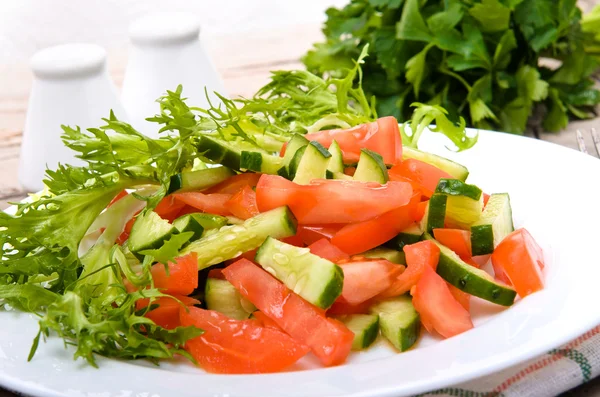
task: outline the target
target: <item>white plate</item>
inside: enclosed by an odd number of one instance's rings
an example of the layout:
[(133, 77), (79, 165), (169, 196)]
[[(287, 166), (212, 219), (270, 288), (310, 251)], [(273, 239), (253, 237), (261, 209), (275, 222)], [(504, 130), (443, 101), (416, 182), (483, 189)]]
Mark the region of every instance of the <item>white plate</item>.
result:
[(468, 166), (471, 173), (469, 180), (489, 192), (510, 192), (516, 226), (527, 228), (544, 248), (546, 263), (546, 288), (503, 311), (473, 298), (475, 328), (459, 336), (443, 341), (425, 335), (414, 350), (397, 355), (383, 342), (366, 352), (353, 355), (347, 364), (336, 368), (317, 369), (314, 358), (306, 358), (294, 368), (308, 370), (269, 375), (210, 375), (184, 362), (162, 364), (159, 368), (142, 362), (128, 362), (100, 359), (98, 370), (72, 359), (72, 351), (64, 349), (61, 341), (54, 338), (43, 344), (32, 362), (26, 361), (31, 342), (37, 331), (35, 319), (31, 315), (0, 312), (0, 384), (10, 389), (37, 396), (67, 396), (138, 397), (245, 396), (398, 396), (420, 393), (486, 375), (543, 353), (575, 338), (600, 323), (600, 270), (597, 247), (598, 239), (600, 183), (600, 161), (570, 149), (530, 139), (491, 132), (481, 132), (479, 143), (471, 150), (456, 154), (446, 151), (438, 136), (426, 135), (420, 147), (450, 157)]

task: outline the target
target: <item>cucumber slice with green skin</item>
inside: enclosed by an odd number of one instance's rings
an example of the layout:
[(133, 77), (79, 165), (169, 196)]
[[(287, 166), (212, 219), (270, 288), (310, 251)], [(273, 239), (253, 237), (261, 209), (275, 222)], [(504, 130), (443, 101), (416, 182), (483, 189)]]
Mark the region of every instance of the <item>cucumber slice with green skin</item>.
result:
[(311, 253), (309, 249), (297, 247), (279, 241), (274, 238), (268, 237), (261, 246), (257, 252), (255, 259), (263, 268), (285, 284), (290, 289), (309, 302), (326, 310), (341, 295), (343, 283), (343, 270), (335, 264)]
[(516, 291), (508, 286), (497, 282), (486, 272), (470, 265), (461, 260), (459, 256), (451, 250), (438, 242), (429, 234), (425, 232), (424, 239), (433, 241), (440, 249), (440, 258), (437, 267), (437, 273), (445, 280), (457, 288), (472, 295), (502, 306), (509, 306), (513, 304), (516, 296)]
[[(343, 157), (343, 153), (337, 141), (333, 140), (333, 141), (328, 149), (331, 155), (328, 165), (327, 170), (332, 174), (339, 173), (343, 174), (344, 170)], [(329, 178), (332, 179), (334, 178)]]
[(192, 241), (201, 238), (204, 232), (204, 228), (191, 214), (187, 214), (173, 221), (173, 225), (177, 229), (179, 233), (190, 232), (194, 232), (190, 240)]
[(290, 176), (293, 176), (293, 182), (303, 185), (310, 183), (311, 180), (316, 179), (322, 179), (326, 178), (326, 171), (331, 155), (322, 145), (315, 141), (311, 141), (304, 149), (302, 157), (297, 163), (293, 162), (297, 159), (295, 155), (289, 169)]
[(135, 253), (149, 249), (155, 249), (161, 247), (165, 240), (169, 239), (173, 233), (177, 233), (177, 229), (167, 221), (163, 219), (153, 211), (148, 211), (137, 216), (128, 239), (128, 246), (131, 252)]
[(381, 301), (370, 308), (370, 313), (379, 315), (379, 323), (382, 334), (400, 351), (405, 351), (412, 347), (418, 338), (421, 326), (419, 314), (415, 309), (409, 296), (405, 295)]
[(514, 230), (509, 194), (505, 193), (498, 194), (492, 194), (481, 215), (480, 219), (471, 226), (471, 242), (473, 255), (483, 255), (492, 253), (496, 246), (509, 234)]
[(432, 233), (433, 229), (438, 228), (444, 228), (447, 211), (447, 203), (449, 198), (450, 197), (444, 194), (434, 193), (428, 203), (423, 217), (420, 224), (421, 229), (425, 232)]
[(414, 223), (395, 237), (384, 244), (387, 247), (399, 251), (403, 251), (404, 246), (413, 244), (421, 241), (422, 236), (423, 232), (419, 224)]
[(444, 171), (453, 177), (460, 180), (465, 181), (469, 174), (468, 169), (462, 165), (440, 156), (434, 154), (423, 152), (419, 150), (405, 146), (403, 146), (402, 156), (404, 160), (409, 158), (419, 160), (434, 166)]
[(194, 190), (203, 190), (222, 182), (235, 174), (233, 171), (226, 167), (214, 167), (195, 171), (183, 172), (171, 177), (168, 194), (178, 191), (182, 192)]
[(303, 136), (299, 134), (294, 134), (287, 144), (284, 156), (283, 157), (283, 162), (285, 166), (289, 166), (290, 163), (296, 152), (301, 148), (308, 145), (310, 141)]
[[(358, 255), (366, 258), (379, 259), (384, 259), (396, 264), (400, 264), (402, 265), (406, 264), (405, 256), (404, 252), (393, 249), (382, 247), (378, 247)], [(420, 240), (420, 234), (419, 237)]]
[(298, 149), (295, 153), (287, 167), (286, 171), (287, 173), (287, 179), (293, 180), (295, 177), (296, 171), (298, 168), (306, 150), (308, 145), (307, 145)]
[(231, 318), (238, 320), (244, 320), (249, 318), (256, 309), (253, 304), (245, 299), (229, 281), (220, 279), (208, 278), (205, 287), (205, 299), (206, 306), (209, 310), (213, 310), (222, 313)]
[(276, 238), (283, 238), (293, 236), (296, 231), (296, 219), (288, 208), (284, 206), (260, 214), (245, 221), (240, 225), (226, 226), (190, 244), (180, 252), (183, 256), (192, 252), (197, 252), (199, 270), (238, 256), (245, 252), (258, 248), (269, 236)]
[(361, 152), (359, 160), (353, 179), (358, 181), (369, 182), (376, 182), (384, 185), (389, 179), (387, 168), (381, 155), (368, 149), (361, 149)]
[(461, 180), (455, 179), (440, 179), (436, 188), (435, 193), (442, 193), (451, 196), (461, 196), (469, 198), (475, 200), (479, 200), (482, 195), (482, 190), (474, 185), (467, 184)]
[(209, 137), (203, 134), (197, 145), (197, 150), (205, 157), (215, 162), (236, 170), (249, 170), (272, 174), (276, 174), (277, 170), (281, 168), (283, 160), (279, 157), (274, 156), (254, 145), (244, 141), (226, 141), (217, 137)]
[(352, 345), (352, 350), (356, 351), (363, 350), (371, 346), (378, 336), (379, 330), (379, 316), (375, 314), (354, 314), (352, 315), (345, 315), (334, 317), (338, 320), (345, 324), (347, 328), (354, 333), (354, 339)]

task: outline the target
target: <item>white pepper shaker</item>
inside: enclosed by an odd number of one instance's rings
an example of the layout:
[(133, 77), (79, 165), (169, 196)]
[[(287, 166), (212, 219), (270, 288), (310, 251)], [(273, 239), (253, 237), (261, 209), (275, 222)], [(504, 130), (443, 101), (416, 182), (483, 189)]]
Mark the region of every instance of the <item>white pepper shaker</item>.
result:
[(144, 16), (131, 23), (129, 32), (131, 43), (128, 63), (125, 73), (121, 98), (134, 126), (141, 132), (152, 137), (157, 137), (159, 128), (158, 124), (147, 122), (145, 119), (158, 113), (160, 108), (156, 100), (168, 90), (175, 90), (180, 83), (183, 87), (183, 96), (188, 98), (187, 103), (191, 106), (206, 107), (208, 104), (205, 93), (205, 86), (211, 98), (211, 102), (215, 97), (213, 91), (226, 95), (220, 78), (200, 41), (200, 23), (191, 13), (167, 12)]
[(38, 191), (43, 189), (44, 174), (47, 168), (53, 169), (57, 167), (58, 163), (75, 165), (82, 164), (81, 160), (74, 158), (77, 153), (66, 147), (61, 140), (62, 130), (61, 125), (79, 126), (83, 129), (102, 125), (102, 118), (108, 118), (111, 108), (119, 119), (128, 120), (119, 101), (118, 94), (109, 77), (106, 66), (106, 52), (102, 47), (92, 44), (72, 43), (46, 48), (36, 53), (32, 58), (31, 63), (34, 79), (30, 95), (21, 150), (19, 170), (19, 182), (27, 191)]

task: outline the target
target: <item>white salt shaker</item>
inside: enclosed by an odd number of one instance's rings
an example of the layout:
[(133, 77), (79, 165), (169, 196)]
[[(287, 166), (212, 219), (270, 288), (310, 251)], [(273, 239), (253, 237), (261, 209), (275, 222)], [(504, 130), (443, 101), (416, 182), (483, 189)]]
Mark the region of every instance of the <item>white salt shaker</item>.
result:
[[(152, 137), (158, 137), (159, 124), (146, 122), (145, 119), (159, 113), (160, 108), (156, 100), (168, 90), (175, 90), (180, 83), (183, 87), (183, 97), (188, 98), (187, 103), (191, 106), (206, 107), (208, 103), (205, 94), (205, 86), (212, 100), (216, 98), (213, 93), (215, 91), (226, 96), (222, 82), (200, 41), (200, 26), (198, 20), (189, 13), (167, 12), (147, 15), (133, 22), (129, 30), (131, 45), (128, 63), (125, 73), (121, 98), (134, 126), (141, 132)], [(213, 104), (220, 103), (217, 99)]]
[(73, 43), (46, 48), (35, 54), (31, 61), (34, 78), (28, 106), (21, 150), (19, 170), (19, 182), (27, 191), (38, 191), (43, 189), (43, 180), (46, 168), (55, 169), (58, 163), (75, 165), (82, 164), (81, 160), (74, 158), (77, 153), (66, 147), (61, 140), (62, 130), (61, 125), (79, 126), (83, 129), (100, 126), (103, 122), (101, 118), (109, 116), (111, 108), (119, 119), (128, 120), (119, 101), (117, 92), (109, 77), (106, 66), (106, 51), (101, 47), (93, 44)]

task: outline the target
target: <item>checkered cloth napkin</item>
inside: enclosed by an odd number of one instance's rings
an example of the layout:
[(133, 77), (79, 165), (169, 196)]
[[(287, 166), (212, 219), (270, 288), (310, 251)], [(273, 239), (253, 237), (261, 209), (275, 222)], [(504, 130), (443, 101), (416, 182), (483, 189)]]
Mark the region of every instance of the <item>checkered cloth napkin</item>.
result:
[(600, 325), (571, 342), (559, 348), (549, 351), (545, 355), (483, 378), (427, 393), (421, 396), (485, 397), (532, 396), (530, 397), (554, 396), (573, 388), (592, 379), (600, 374)]

